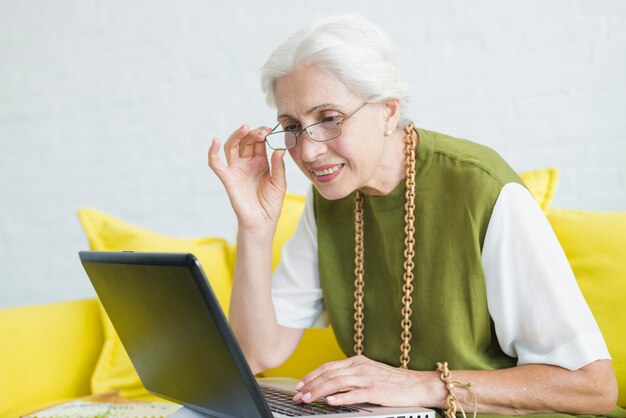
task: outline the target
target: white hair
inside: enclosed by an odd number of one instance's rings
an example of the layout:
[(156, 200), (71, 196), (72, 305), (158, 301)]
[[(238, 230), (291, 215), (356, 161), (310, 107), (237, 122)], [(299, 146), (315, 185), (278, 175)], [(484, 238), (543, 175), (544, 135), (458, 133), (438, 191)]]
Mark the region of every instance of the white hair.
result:
[(403, 128), (409, 123), (405, 115), (409, 99), (409, 85), (400, 79), (400, 67), (397, 49), (385, 33), (365, 18), (353, 15), (345, 16), (335, 16), (321, 20), (296, 33), (275, 49), (261, 69), (261, 85), (268, 105), (276, 107), (274, 88), (277, 80), (289, 74), (302, 65), (315, 65), (337, 76), (348, 88), (372, 102), (379, 102), (388, 99), (398, 99), (400, 104), (400, 113), (399, 126)]

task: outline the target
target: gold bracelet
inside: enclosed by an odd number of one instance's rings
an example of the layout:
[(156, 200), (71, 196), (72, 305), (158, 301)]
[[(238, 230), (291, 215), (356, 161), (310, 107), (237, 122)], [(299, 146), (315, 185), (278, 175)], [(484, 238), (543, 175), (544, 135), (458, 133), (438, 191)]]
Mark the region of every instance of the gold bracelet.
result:
[(477, 410), (477, 399), (476, 394), (472, 387), (474, 383), (470, 382), (464, 383), (452, 380), (451, 374), (447, 362), (442, 363), (438, 362), (437, 365), (437, 371), (441, 372), (440, 378), (444, 383), (448, 391), (448, 395), (446, 398), (446, 403), (447, 409), (444, 414), (446, 418), (456, 418), (457, 404), (461, 411), (464, 418), (467, 418), (464, 410), (457, 398), (455, 392), (455, 387), (460, 387), (468, 389), (473, 396), (474, 400), (474, 409), (473, 418), (476, 418)]

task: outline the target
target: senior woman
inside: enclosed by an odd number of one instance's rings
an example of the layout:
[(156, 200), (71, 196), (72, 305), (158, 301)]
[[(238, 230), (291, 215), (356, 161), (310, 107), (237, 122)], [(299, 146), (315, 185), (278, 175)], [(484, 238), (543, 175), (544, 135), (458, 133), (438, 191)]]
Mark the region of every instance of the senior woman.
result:
[[(307, 327), (331, 325), (347, 359), (326, 364), (306, 375), (297, 386), (296, 402), (309, 402), (322, 398), (332, 405), (366, 402), (390, 406), (416, 405), (446, 409), (456, 406), (503, 414), (550, 412), (605, 414), (613, 409), (617, 396), (615, 377), (604, 340), (578, 288), (566, 258), (542, 212), (515, 172), (493, 151), (484, 146), (415, 127), (407, 118), (408, 86), (400, 80), (397, 54), (392, 43), (378, 28), (363, 18), (347, 16), (325, 19), (293, 35), (273, 52), (262, 70), (262, 84), (269, 104), (277, 107), (277, 126), (252, 129), (243, 124), (224, 142), (225, 162), (219, 158), (220, 141), (215, 137), (209, 150), (209, 165), (223, 183), (238, 220), (237, 253), (230, 313), (231, 325), (254, 372), (280, 365), (293, 352)], [(286, 150), (312, 184), (298, 228), (283, 250), (281, 265), (271, 274), (271, 248), (286, 189), (284, 158)], [(274, 150), (268, 158), (266, 144)]]

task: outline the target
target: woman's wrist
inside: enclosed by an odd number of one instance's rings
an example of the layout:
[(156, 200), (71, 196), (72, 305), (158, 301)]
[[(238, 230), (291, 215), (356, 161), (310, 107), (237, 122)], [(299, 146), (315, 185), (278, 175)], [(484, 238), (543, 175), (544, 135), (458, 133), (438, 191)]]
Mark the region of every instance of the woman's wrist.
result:
[(261, 244), (272, 244), (276, 230), (277, 225), (274, 223), (267, 223), (267, 224), (251, 226), (238, 226), (237, 235), (237, 243), (250, 242), (256, 245)]
[(275, 227), (273, 228), (256, 228), (238, 229), (237, 233), (236, 246), (235, 276), (245, 277), (250, 276), (258, 277), (267, 275), (267, 284), (271, 276), (273, 239), (275, 234)]
[(436, 371), (416, 371), (417, 382), (416, 386), (419, 390), (418, 397), (420, 402), (420, 406), (442, 409), (444, 409), (446, 405), (446, 398), (448, 393), (444, 383), (440, 380), (439, 375)]

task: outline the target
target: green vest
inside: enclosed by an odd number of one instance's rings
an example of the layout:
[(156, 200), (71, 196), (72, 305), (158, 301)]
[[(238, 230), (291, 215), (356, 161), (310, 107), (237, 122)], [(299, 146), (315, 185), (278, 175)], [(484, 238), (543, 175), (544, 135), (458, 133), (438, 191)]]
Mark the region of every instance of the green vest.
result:
[[(492, 210), (503, 186), (511, 182), (524, 184), (511, 167), (491, 149), (471, 142), (428, 131), (417, 129), (419, 140), (416, 162), (415, 203), (415, 246), (410, 363), (409, 369), (434, 371), (438, 362), (447, 361), (451, 370), (492, 370), (516, 366), (517, 361), (501, 351), (488, 309), (481, 253)], [(364, 196), (364, 356), (394, 366), (400, 365), (402, 291), (404, 270), (405, 184), (401, 183), (387, 196)], [(317, 226), (320, 279), (326, 308), (339, 345), (348, 356), (353, 355), (354, 271), (354, 193), (342, 199), (332, 201), (324, 199), (314, 188), (314, 207)], [(546, 416), (568, 416), (563, 414), (547, 414)], [(624, 412), (616, 408), (617, 416)]]
[[(415, 201), (415, 261), (413, 286), (411, 357), (409, 368), (416, 370), (434, 370), (438, 361), (447, 361), (451, 369), (497, 369), (514, 366), (517, 361), (501, 352), (487, 306), (485, 285), (481, 259), (481, 250), (493, 207), (504, 184), (521, 181), (515, 172), (492, 150), (474, 143), (418, 129), (419, 141), (416, 162)], [(364, 224), (364, 355), (390, 365), (399, 366), (404, 265), (405, 185), (403, 181), (387, 196), (363, 196)], [(325, 305), (339, 344), (347, 355), (353, 355), (354, 229), (354, 194), (335, 201), (326, 200), (316, 191), (314, 195), (314, 205), (317, 225), (320, 278)]]

